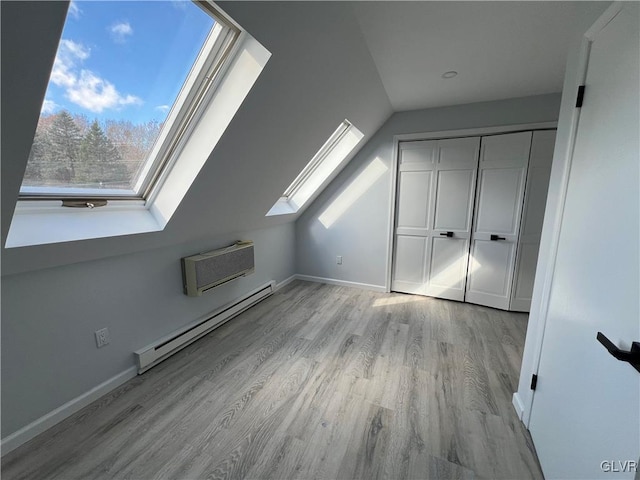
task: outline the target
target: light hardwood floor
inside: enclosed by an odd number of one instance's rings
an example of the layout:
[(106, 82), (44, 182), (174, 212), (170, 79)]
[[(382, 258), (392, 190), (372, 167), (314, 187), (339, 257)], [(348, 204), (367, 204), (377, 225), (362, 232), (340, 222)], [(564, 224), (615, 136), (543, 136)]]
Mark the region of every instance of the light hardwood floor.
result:
[(2, 458), (2, 479), (201, 479), (243, 478), (262, 479), (403, 479), (542, 478), (531, 440), (512, 408), (511, 397), (516, 388), (528, 316), (466, 304), (410, 295), (377, 293), (343, 287), (295, 282), (141, 376), (139, 376)]

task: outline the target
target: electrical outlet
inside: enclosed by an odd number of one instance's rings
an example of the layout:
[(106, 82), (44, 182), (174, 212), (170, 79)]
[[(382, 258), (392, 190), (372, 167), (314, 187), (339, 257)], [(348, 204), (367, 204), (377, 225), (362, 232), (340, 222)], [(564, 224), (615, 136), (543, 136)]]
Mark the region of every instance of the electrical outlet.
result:
[(336, 258), (337, 263), (338, 265), (342, 265), (343, 261), (343, 257), (339, 255)]
[(95, 331), (95, 335), (97, 347), (100, 348), (105, 346), (109, 344), (110, 342), (109, 332), (107, 328), (105, 328)]

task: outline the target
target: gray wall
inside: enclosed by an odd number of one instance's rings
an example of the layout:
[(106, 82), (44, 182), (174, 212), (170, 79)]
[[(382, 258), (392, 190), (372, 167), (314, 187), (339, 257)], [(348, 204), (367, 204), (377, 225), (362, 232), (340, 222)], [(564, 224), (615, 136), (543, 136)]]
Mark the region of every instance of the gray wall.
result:
[[(135, 364), (132, 352), (272, 278), (280, 281), (294, 273), (294, 216), (265, 217), (266, 212), (344, 118), (348, 118), (369, 138), (391, 114), (391, 107), (350, 6), (338, 3), (225, 2), (222, 7), (272, 53), (272, 57), (164, 231), (152, 233), (2, 250), (2, 433), (3, 437)], [(67, 6), (66, 2), (0, 2), (1, 14), (2, 110), (2, 246), (6, 239)], [(250, 238), (256, 242), (257, 269), (255, 275), (233, 282), (195, 300), (181, 293), (179, 257), (226, 244), (238, 238)], [(112, 344), (98, 351), (92, 332), (106, 326), (111, 330)]]
[[(530, 97), (404, 112), (394, 114), (361, 150), (341, 173), (304, 213), (296, 222), (296, 257), (297, 273), (302, 274), (380, 286), (384, 286), (389, 238), (389, 227), (391, 191), (390, 185), (394, 135), (551, 121), (557, 120), (560, 103), (560, 93)], [(367, 179), (366, 168), (377, 159), (388, 169), (373, 184)], [(323, 213), (332, 209), (344, 210), (341, 216), (327, 229), (319, 219)], [(354, 184), (363, 193), (358, 197), (346, 195), (334, 203), (346, 189), (353, 189)], [(343, 255), (343, 265), (336, 265), (336, 255)]]
[[(2, 277), (2, 438), (108, 379), (135, 365), (134, 351), (191, 322), (270, 280), (281, 281), (294, 274), (294, 226), (290, 223), (256, 231), (234, 234), (128, 255)], [(255, 242), (256, 269), (254, 274), (230, 282), (198, 297), (187, 297), (182, 292), (180, 257), (227, 245), (238, 239), (249, 239)], [(100, 349), (96, 348), (94, 331), (108, 326), (112, 343)]]

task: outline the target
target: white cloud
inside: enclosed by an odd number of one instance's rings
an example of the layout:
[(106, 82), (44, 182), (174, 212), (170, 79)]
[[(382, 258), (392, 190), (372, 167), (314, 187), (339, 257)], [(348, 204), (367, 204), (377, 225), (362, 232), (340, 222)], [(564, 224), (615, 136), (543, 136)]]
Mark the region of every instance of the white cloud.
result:
[(122, 95), (112, 83), (89, 70), (81, 68), (80, 64), (90, 56), (90, 49), (81, 44), (71, 40), (63, 39), (58, 50), (51, 76), (51, 82), (65, 89), (65, 96), (72, 102), (79, 106), (96, 113), (100, 113), (106, 109), (116, 109), (128, 105), (141, 104), (143, 100), (133, 95)]
[(58, 106), (53, 100), (45, 99), (42, 106), (41, 110), (41, 114), (47, 114), (51, 113), (56, 110)]
[(141, 98), (131, 95), (122, 95), (118, 92), (113, 84), (106, 80), (99, 77), (92, 72), (87, 70), (82, 70), (79, 79), (73, 87), (67, 89), (67, 98), (74, 103), (93, 112), (99, 113), (106, 109), (111, 109), (134, 104), (142, 104)]
[(70, 5), (69, 6), (69, 14), (75, 19), (79, 19), (82, 12), (82, 11), (78, 6), (76, 1), (71, 1)]
[(163, 112), (163, 113), (168, 111), (171, 107), (168, 105), (159, 105), (154, 108), (157, 110)]
[(110, 32), (114, 41), (118, 43), (122, 43), (126, 42), (127, 38), (133, 34), (133, 30), (131, 26), (128, 22), (120, 22), (112, 25), (109, 29)]
[(81, 44), (67, 39), (62, 39), (59, 47), (52, 71), (51, 80), (54, 84), (64, 87), (70, 87), (74, 85), (77, 80), (77, 75), (74, 71), (78, 61), (82, 61), (88, 58), (90, 54), (90, 50)]

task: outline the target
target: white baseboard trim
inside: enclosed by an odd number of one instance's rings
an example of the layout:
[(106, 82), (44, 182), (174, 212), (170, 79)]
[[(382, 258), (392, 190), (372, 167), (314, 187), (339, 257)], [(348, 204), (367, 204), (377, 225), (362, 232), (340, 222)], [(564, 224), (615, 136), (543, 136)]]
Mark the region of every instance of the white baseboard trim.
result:
[(137, 370), (135, 366), (120, 373), (73, 399), (22, 428), (2, 439), (0, 443), (0, 448), (3, 456), (20, 446), (46, 430), (70, 416), (104, 395), (108, 393), (137, 375)]
[(300, 280), (321, 283), (343, 286), (358, 288), (366, 290), (374, 291), (379, 292), (386, 292), (386, 288), (384, 286), (348, 281), (328, 278), (297, 274), (295, 277)]
[(518, 392), (515, 392), (512, 397), (512, 403), (515, 409), (519, 419), (522, 421), (524, 411), (524, 407), (521, 400), (519, 395)]
[(276, 283), (273, 290), (275, 292), (297, 279), (297, 275), (295, 274), (294, 274), (282, 281), (283, 282)]

